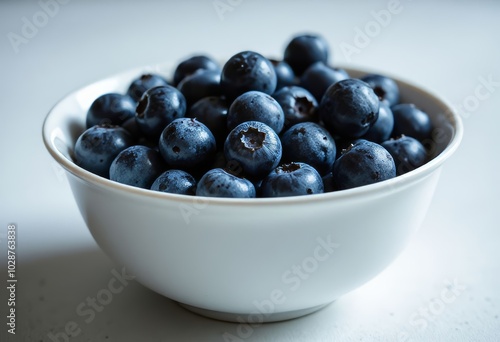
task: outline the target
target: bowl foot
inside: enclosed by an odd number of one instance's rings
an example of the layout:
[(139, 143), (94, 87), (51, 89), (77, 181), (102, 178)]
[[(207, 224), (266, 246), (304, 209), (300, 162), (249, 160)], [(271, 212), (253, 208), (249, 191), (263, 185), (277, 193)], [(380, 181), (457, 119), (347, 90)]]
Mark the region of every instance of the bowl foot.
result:
[(215, 311), (201, 308), (178, 302), (179, 305), (190, 311), (203, 316), (223, 321), (242, 323), (251, 323), (256, 324), (289, 320), (307, 315), (317, 311), (329, 305), (331, 303), (322, 304), (314, 307), (303, 309), (284, 312), (279, 312), (268, 314), (269, 313), (262, 314), (258, 313), (246, 314), (241, 314), (225, 312)]

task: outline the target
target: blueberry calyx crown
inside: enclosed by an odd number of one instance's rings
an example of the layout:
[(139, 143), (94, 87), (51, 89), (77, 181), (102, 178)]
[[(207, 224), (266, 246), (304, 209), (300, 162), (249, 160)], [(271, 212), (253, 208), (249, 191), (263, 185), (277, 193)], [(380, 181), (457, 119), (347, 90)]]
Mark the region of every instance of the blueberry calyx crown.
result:
[(376, 86), (372, 88), (374, 92), (378, 97), (381, 102), (385, 97), (386, 95), (386, 91), (380, 86)]
[(263, 147), (266, 136), (266, 133), (262, 132), (257, 129), (253, 127), (250, 127), (246, 130), (241, 132), (240, 135), (240, 139), (243, 144), (244, 147), (253, 152)]
[(305, 97), (300, 96), (302, 97), (297, 97), (295, 103), (294, 107), (298, 113), (309, 115), (312, 116), (314, 109), (314, 104), (309, 100)]
[(293, 163), (284, 164), (276, 168), (276, 173), (291, 173), (300, 169), (302, 169), (301, 168), (300, 164), (292, 162)]

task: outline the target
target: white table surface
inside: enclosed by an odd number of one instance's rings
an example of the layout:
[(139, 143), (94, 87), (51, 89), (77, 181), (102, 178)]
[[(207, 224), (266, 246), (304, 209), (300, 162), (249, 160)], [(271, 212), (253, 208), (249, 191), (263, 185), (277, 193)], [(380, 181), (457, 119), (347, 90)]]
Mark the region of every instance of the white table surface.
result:
[[(42, 1), (0, 1), (0, 240), (0, 287), (4, 290), (0, 302), (0, 336), (2, 341), (66, 341), (62, 334), (68, 326), (79, 333), (67, 341), (468, 341), (500, 341), (500, 227), (498, 223), (500, 192), (499, 172), (500, 92), (500, 1), (400, 1), (391, 17), (378, 17), (384, 25), (375, 23), (376, 13), (387, 13), (389, 1), (279, 1), (248, 0), (164, 1), (61, 1)], [(378, 277), (317, 313), (298, 319), (245, 330), (244, 326), (207, 319), (189, 312), (131, 280), (89, 323), (76, 311), (79, 305), (105, 288), (120, 266), (112, 263), (97, 247), (80, 216), (64, 174), (47, 153), (41, 139), (42, 120), (53, 104), (68, 92), (95, 80), (132, 67), (165, 61), (177, 61), (196, 51), (224, 58), (247, 48), (268, 55), (281, 56), (284, 46), (292, 34), (302, 31), (318, 32), (326, 37), (333, 50), (332, 63), (373, 68), (399, 75), (434, 90), (449, 101), (466, 109), (462, 114), (465, 132), (461, 147), (445, 166), (428, 215), (419, 232), (399, 258)], [(6, 246), (7, 226), (10, 222), (17, 226), (17, 250), (16, 335), (7, 334), (7, 299), (5, 291), (7, 275)], [(363, 42), (359, 33), (366, 30), (373, 36)], [(220, 17), (213, 3), (228, 9)], [(451, 299), (442, 297), (447, 288), (455, 292)], [(348, 44), (358, 50), (349, 55), (346, 51)], [(28, 21), (40, 25), (30, 31)], [(489, 79), (489, 89), (480, 85)]]

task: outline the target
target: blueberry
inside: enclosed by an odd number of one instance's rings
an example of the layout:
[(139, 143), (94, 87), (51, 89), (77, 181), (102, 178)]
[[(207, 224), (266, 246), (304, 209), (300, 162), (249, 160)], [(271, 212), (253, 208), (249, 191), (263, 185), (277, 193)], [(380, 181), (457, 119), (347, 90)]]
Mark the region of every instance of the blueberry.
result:
[(104, 125), (97, 125), (88, 129), (81, 134), (77, 140), (74, 149), (75, 161), (77, 165), (93, 173), (109, 179), (109, 168), (114, 158), (123, 150), (133, 144), (133, 138), (126, 130), (118, 126)]
[(285, 120), (283, 110), (279, 103), (274, 98), (267, 94), (257, 91), (250, 91), (241, 95), (235, 99), (229, 108), (227, 118), (227, 126), (230, 131), (239, 124), (248, 121), (259, 121), (266, 124), (279, 134), (283, 128)]
[(275, 91), (277, 91), (282, 88), (286, 86), (291, 86), (296, 83), (295, 79), (295, 75), (292, 69), (289, 64), (282, 60), (269, 59), (273, 66), (277, 77), (277, 85)]
[(195, 119), (191, 118), (181, 118), (173, 121), (166, 126), (159, 139), (159, 149), (161, 154), (165, 160), (171, 167), (186, 170), (191, 170), (195, 168), (199, 168), (210, 162), (216, 154), (216, 142), (214, 137), (208, 127)]
[(398, 104), (392, 107), (391, 107), (394, 117), (394, 127), (392, 132), (392, 136), (395, 137), (402, 135), (410, 136), (420, 141), (423, 141), (431, 136), (432, 124), (428, 115), (413, 104), (403, 103), (405, 104)]
[(329, 56), (329, 48), (328, 44), (324, 38), (318, 35), (306, 34), (295, 36), (290, 42), (289, 42), (284, 51), (284, 59), (291, 67), (297, 76), (301, 76), (304, 71), (311, 65), (316, 62), (322, 62), (327, 64)]
[(165, 171), (166, 167), (165, 163), (159, 152), (151, 148), (140, 145), (134, 145), (120, 152), (112, 162), (109, 171), (111, 181), (112, 180), (120, 183), (142, 188), (150, 189), (152, 184), (159, 175)]
[(278, 197), (297, 196), (324, 193), (324, 188), (323, 181), (321, 177), (318, 173), (315, 168), (305, 163), (291, 163), (281, 165), (271, 172), (264, 178), (260, 187), (260, 195), (263, 197)]
[(184, 117), (186, 112), (186, 100), (180, 91), (171, 86), (161, 86), (149, 89), (145, 92), (137, 106), (136, 113), (136, 119), (139, 127), (145, 136), (152, 140), (157, 140), (162, 131), (169, 123), (178, 118)]
[(373, 123), (377, 120), (380, 102), (370, 86), (362, 81), (355, 79), (347, 79), (338, 82), (330, 86), (327, 90), (321, 101), (318, 108), (320, 117), (331, 134), (349, 138), (358, 138), (365, 134)]
[(284, 128), (287, 129), (296, 124), (302, 122), (312, 121), (313, 122), (318, 121), (317, 109), (318, 103), (313, 95), (305, 89), (297, 86), (289, 86), (281, 89), (272, 95), (282, 108), (285, 116)]
[(171, 193), (187, 195), (196, 195), (196, 181), (194, 177), (188, 173), (181, 170), (172, 169), (164, 172), (152, 183), (151, 190), (157, 191)]
[(228, 133), (227, 126), (227, 122), (228, 104), (224, 97), (210, 96), (201, 99), (191, 106), (187, 116), (191, 118), (195, 118), (209, 128), (216, 140), (217, 146), (223, 146), (223, 145)]
[(237, 176), (221, 168), (216, 168), (208, 171), (199, 181), (196, 193), (197, 196), (215, 197), (238, 198), (256, 198), (256, 191), (254, 185), (248, 180)]
[(337, 82), (343, 80), (350, 78), (348, 74), (344, 69), (337, 68), (333, 68), (328, 66), (322, 62), (316, 62), (307, 68), (300, 79), (299, 85), (304, 88), (311, 92), (318, 102), (321, 100), (328, 87)]
[(265, 176), (278, 165), (282, 155), (282, 146), (279, 137), (273, 129), (264, 123), (256, 121), (247, 121), (235, 127), (229, 134), (224, 145), (224, 153), (227, 161), (238, 163), (243, 171), (243, 174), (250, 178), (261, 178)]
[(423, 145), (416, 139), (405, 135), (396, 138), (388, 140), (382, 143), (382, 146), (390, 153), (394, 160), (396, 168), (396, 174), (400, 175), (413, 170), (423, 165), (427, 159), (427, 154)]
[(120, 125), (128, 119), (135, 116), (136, 102), (129, 96), (116, 93), (106, 93), (94, 100), (89, 109), (86, 116), (86, 127), (89, 128), (101, 124)]
[(271, 94), (275, 91), (277, 83), (277, 78), (276, 73), (272, 64), (269, 60), (258, 53), (251, 51), (243, 51), (233, 56), (227, 61), (223, 67), (221, 77), (221, 86), (223, 92), (230, 102), (240, 95), (248, 91), (255, 90), (263, 92), (267, 94)]
[(188, 58), (179, 63), (176, 68), (174, 72), (173, 79), (174, 86), (177, 86), (185, 77), (190, 75), (194, 73), (199, 70), (210, 70), (220, 72), (220, 66), (211, 58), (207, 56), (203, 55), (196, 55)]
[(394, 117), (391, 109), (386, 101), (381, 101), (379, 111), (378, 118), (365, 134), (363, 136), (364, 139), (372, 141), (377, 143), (381, 143), (390, 138), (394, 125)]
[(194, 103), (203, 98), (209, 96), (221, 96), (220, 79), (220, 71), (206, 70), (199, 70), (194, 73), (184, 78), (177, 86), (178, 90), (183, 94), (186, 100), (187, 108), (190, 108)]
[(134, 101), (139, 102), (142, 96), (148, 89), (159, 86), (164, 86), (169, 85), (168, 81), (161, 76), (154, 74), (147, 73), (141, 75), (141, 76), (132, 81), (128, 88), (127, 93)]
[(303, 162), (313, 167), (322, 175), (331, 171), (336, 157), (336, 148), (335, 141), (326, 129), (315, 123), (311, 122), (305, 122), (294, 125), (283, 134), (281, 138), (283, 151), (282, 156), (282, 162), (288, 163), (295, 162)]
[(372, 87), (376, 95), (379, 97), (380, 101), (386, 101), (389, 106), (393, 106), (399, 102), (400, 96), (399, 88), (396, 82), (392, 79), (388, 77), (381, 75), (375, 74), (371, 74), (363, 77), (360, 79)]
[(346, 150), (341, 155), (334, 164), (332, 173), (335, 187), (338, 190), (353, 188), (378, 182), (392, 178), (396, 176), (396, 168), (393, 158), (387, 150), (379, 144), (362, 139), (359, 139), (356, 143)]

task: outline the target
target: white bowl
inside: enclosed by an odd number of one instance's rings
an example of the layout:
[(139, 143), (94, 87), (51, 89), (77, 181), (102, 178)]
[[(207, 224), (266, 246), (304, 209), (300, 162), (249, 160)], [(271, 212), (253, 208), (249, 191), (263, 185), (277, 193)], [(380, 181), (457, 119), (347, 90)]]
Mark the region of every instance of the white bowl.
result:
[[(72, 149), (79, 134), (84, 130), (86, 110), (98, 95), (108, 92), (124, 92), (132, 79), (147, 71), (170, 76), (173, 69), (167, 65), (134, 69), (91, 84), (67, 95), (50, 111), (43, 125), (43, 137), (46, 147), (55, 160), (66, 170), (73, 194), (84, 220), (97, 243), (112, 259), (121, 264), (145, 286), (180, 303), (190, 310), (215, 318), (233, 321), (277, 321), (301, 316), (319, 309), (370, 280), (390, 264), (399, 254), (422, 223), (437, 184), (442, 165), (456, 151), (462, 136), (461, 119), (447, 103), (426, 90), (393, 77), (399, 85), (403, 102), (412, 102), (430, 115), (434, 126), (432, 139), (424, 143), (434, 151), (434, 158), (422, 167), (403, 175), (383, 182), (347, 190), (310, 196), (262, 199), (236, 199), (192, 197), (151, 191), (120, 184), (97, 176), (77, 166), (71, 159)], [(352, 77), (358, 77), (369, 72), (346, 68)]]

